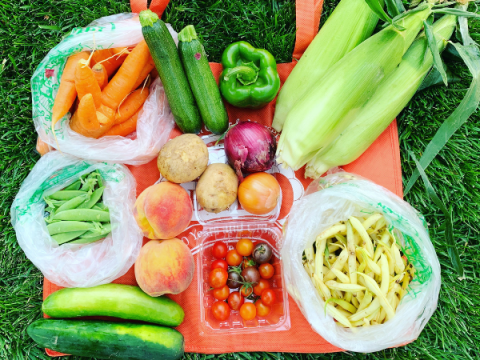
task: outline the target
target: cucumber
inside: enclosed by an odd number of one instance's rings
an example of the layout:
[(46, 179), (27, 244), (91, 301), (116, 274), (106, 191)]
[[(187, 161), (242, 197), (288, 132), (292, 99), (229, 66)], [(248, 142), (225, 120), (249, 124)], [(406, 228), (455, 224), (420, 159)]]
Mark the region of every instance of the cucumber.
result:
[(152, 359), (175, 360), (181, 358), (184, 352), (184, 339), (181, 333), (173, 329), (154, 325), (113, 322), (68, 320), (40, 319), (28, 326), (27, 333), (36, 343), (42, 347), (67, 354), (107, 359), (152, 360)]
[(119, 284), (106, 284), (88, 288), (64, 288), (49, 295), (42, 305), (42, 311), (47, 315), (54, 318), (69, 318), (85, 316), (108, 316), (131, 320), (138, 320), (163, 325), (176, 327), (181, 324), (184, 318), (184, 312), (180, 305), (167, 297), (151, 297), (142, 291), (139, 287)]
[(140, 21), (144, 38), (148, 46), (161, 80), (173, 115), (176, 123), (183, 133), (199, 133), (202, 126), (202, 121), (178, 53), (175, 43), (164, 22), (158, 18), (156, 14), (149, 10), (145, 10), (140, 13)]
[(224, 104), (222, 100), (219, 88), (216, 82), (211, 69), (203, 46), (198, 39), (197, 34), (193, 25), (187, 25), (178, 35), (179, 42), (178, 47), (179, 54), (191, 88), (197, 104), (204, 124), (213, 134), (223, 134), (228, 128), (228, 115)]

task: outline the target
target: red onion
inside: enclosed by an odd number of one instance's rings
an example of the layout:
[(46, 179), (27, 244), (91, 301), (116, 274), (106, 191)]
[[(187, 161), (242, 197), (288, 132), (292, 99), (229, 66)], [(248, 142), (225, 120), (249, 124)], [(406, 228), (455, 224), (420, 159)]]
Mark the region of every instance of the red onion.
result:
[(275, 160), (276, 144), (276, 140), (272, 133), (264, 126), (254, 122), (242, 122), (231, 128), (227, 133), (224, 140), (224, 147), (229, 163), (235, 170), (241, 182), (243, 178), (242, 171), (249, 172), (260, 172), (270, 169), (273, 165)]

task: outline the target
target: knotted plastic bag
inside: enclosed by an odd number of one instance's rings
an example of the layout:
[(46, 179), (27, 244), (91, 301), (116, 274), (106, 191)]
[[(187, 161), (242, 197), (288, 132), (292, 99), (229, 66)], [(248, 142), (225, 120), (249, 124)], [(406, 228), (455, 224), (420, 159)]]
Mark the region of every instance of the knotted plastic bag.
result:
[[(416, 339), (435, 310), (437, 305), (441, 282), (440, 267), (434, 248), (430, 240), (423, 217), (405, 201), (386, 189), (356, 175), (342, 172), (324, 177), (312, 182), (306, 191), (306, 195), (294, 204), (291, 210), (286, 228), (282, 256), (286, 284), (289, 293), (297, 303), (302, 312), (315, 331), (332, 344), (343, 349), (358, 352), (372, 352), (405, 344)], [(394, 227), (399, 238), (401, 250), (415, 267), (415, 275), (397, 309), (395, 316), (383, 324), (349, 329), (338, 326), (330, 315), (324, 311), (325, 303), (318, 294), (302, 263), (302, 254), (305, 248), (313, 244), (317, 235), (339, 221), (345, 221), (351, 216), (365, 215), (365, 212), (382, 213), (390, 226)]]
[[(26, 255), (45, 277), (56, 284), (65, 287), (89, 287), (109, 283), (127, 272), (134, 263), (142, 245), (143, 236), (134, 218), (132, 211), (136, 197), (136, 183), (134, 177), (124, 165), (110, 164), (83, 160), (55, 151), (47, 154), (40, 159), (23, 183), (11, 207), (11, 221), (16, 232), (17, 240)], [(103, 203), (109, 208), (112, 231), (105, 239), (88, 244), (67, 244), (58, 245), (49, 235), (44, 218), (45, 204), (43, 197), (62, 189), (77, 180), (81, 175), (89, 173), (98, 170), (104, 182)]]
[[(135, 45), (143, 39), (140, 23), (136, 14), (118, 14), (96, 20), (85, 28), (76, 28), (55, 47), (51, 50), (38, 66), (31, 80), (34, 124), (39, 137), (47, 144), (68, 154), (90, 160), (115, 162), (133, 165), (140, 165), (148, 162), (158, 155), (160, 148), (165, 144), (174, 125), (174, 119), (167, 102), (161, 81), (158, 77), (150, 86), (150, 93), (138, 118), (136, 136), (123, 137), (119, 136), (110, 136), (97, 139), (85, 137), (71, 130), (68, 124), (71, 114), (67, 114), (55, 125), (56, 139), (51, 129), (51, 121), (52, 109), (62, 73), (68, 57), (73, 54), (82, 51), (88, 51), (119, 47), (125, 47)], [(167, 24), (174, 39), (178, 43), (176, 32)]]

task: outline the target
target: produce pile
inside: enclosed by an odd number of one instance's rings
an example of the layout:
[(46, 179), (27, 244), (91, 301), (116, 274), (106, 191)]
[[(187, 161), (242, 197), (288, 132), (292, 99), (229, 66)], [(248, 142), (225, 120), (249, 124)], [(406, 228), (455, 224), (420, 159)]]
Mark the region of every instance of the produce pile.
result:
[[(109, 284), (86, 288), (66, 288), (52, 294), (43, 302), (42, 311), (53, 319), (36, 320), (28, 329), (29, 334), (40, 346), (74, 355), (129, 359), (177, 359), (183, 356), (184, 340), (181, 333), (171, 328), (180, 325), (185, 317), (182, 308), (166, 295), (182, 293), (189, 287), (195, 275), (195, 263), (191, 250), (179, 237), (190, 225), (195, 211), (229, 216), (235, 203), (247, 213), (261, 217), (279, 211), (281, 188), (271, 169), (277, 162), (296, 171), (306, 165), (305, 177), (317, 178), (331, 168), (352, 162), (366, 150), (409, 102), (434, 67), (446, 82), (440, 57), (455, 29), (458, 17), (474, 17), (459, 5), (454, 9), (430, 1), (406, 11), (400, 1), (386, 1), (388, 15), (381, 0), (342, 0), (293, 70), (281, 90), (275, 59), (269, 52), (241, 41), (228, 45), (222, 56), (223, 71), (217, 86), (204, 49), (192, 24), (178, 33), (178, 48), (165, 23), (151, 10), (142, 11), (139, 16), (144, 41), (124, 47), (80, 52), (68, 57), (50, 116), (54, 135), (56, 123), (70, 112), (68, 127), (81, 136), (97, 139), (108, 136), (134, 137), (139, 116), (148, 97), (150, 82), (160, 77), (175, 122), (183, 134), (167, 142), (158, 153), (157, 164), (162, 179), (138, 195), (132, 211), (140, 233), (151, 240), (144, 245), (135, 261), (136, 286)], [(325, 312), (345, 331), (388, 323), (415, 279), (415, 269), (403, 251), (401, 237), (380, 212), (366, 217), (354, 216), (334, 224), (317, 236), (314, 244), (295, 256), (303, 256), (303, 265), (324, 305)], [(229, 249), (233, 239), (215, 242), (211, 250), (213, 257), (204, 283), (215, 300), (208, 309), (208, 315), (225, 324), (239, 315), (244, 324), (261, 319), (268, 321), (275, 308), (288, 302), (281, 292), (282, 271), (273, 253), (277, 248), (267, 241), (243, 236)], [(74, 245), (78, 249), (105, 238), (116, 228), (110, 224), (110, 211), (103, 203), (104, 180), (98, 171), (94, 171), (55, 192), (44, 196), (46, 228), (55, 246)], [(235, 107), (260, 109), (277, 98), (272, 127), (281, 133), (278, 138), (267, 127), (251, 121), (238, 122), (231, 127), (224, 101)], [(211, 163), (208, 148), (199, 134), (203, 126), (224, 141), (226, 163)], [(76, 319), (86, 316), (114, 316), (127, 322)], [(42, 155), (52, 149), (39, 140), (37, 147)], [(372, 36), (380, 18), (386, 25)], [(201, 257), (210, 251), (202, 243)], [(194, 188), (193, 202), (187, 188)]]

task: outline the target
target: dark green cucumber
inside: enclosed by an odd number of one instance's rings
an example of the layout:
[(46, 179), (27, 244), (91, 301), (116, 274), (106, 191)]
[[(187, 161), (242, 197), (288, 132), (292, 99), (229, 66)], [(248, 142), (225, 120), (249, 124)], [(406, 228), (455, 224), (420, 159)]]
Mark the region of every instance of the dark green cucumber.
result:
[(168, 326), (177, 326), (181, 324), (184, 318), (184, 312), (180, 305), (167, 297), (151, 297), (142, 291), (139, 287), (127, 285), (115, 284), (107, 284), (89, 288), (65, 288), (53, 293), (47, 297), (42, 306), (42, 311), (49, 316), (55, 318), (69, 318), (87, 316), (107, 316), (116, 317), (129, 320), (138, 320)]
[(145, 10), (140, 13), (140, 21), (144, 38), (148, 46), (163, 85), (172, 112), (176, 123), (184, 133), (196, 133), (200, 132), (202, 125), (201, 118), (191, 90), (174, 41), (164, 22), (158, 18), (156, 14), (149, 10)]
[(106, 359), (150, 360), (154, 359), (173, 360), (181, 358), (184, 352), (184, 339), (181, 333), (173, 329), (154, 325), (113, 322), (70, 320), (40, 319), (31, 324), (27, 329), (29, 336), (41, 347), (68, 354)]
[(228, 115), (221, 97), (220, 91), (212, 72), (203, 46), (198, 39), (197, 34), (193, 25), (187, 25), (178, 35), (179, 42), (178, 47), (179, 54), (191, 88), (200, 112), (203, 122), (212, 133), (219, 134), (223, 134), (228, 128)]

